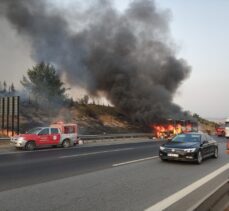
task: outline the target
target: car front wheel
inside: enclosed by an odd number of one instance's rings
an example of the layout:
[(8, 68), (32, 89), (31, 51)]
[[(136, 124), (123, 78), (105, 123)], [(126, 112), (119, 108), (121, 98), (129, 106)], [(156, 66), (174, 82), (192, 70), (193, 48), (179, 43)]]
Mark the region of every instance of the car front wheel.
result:
[(200, 164), (202, 163), (203, 159), (201, 151), (199, 151), (198, 154), (197, 159), (197, 163)]
[(219, 148), (215, 147), (213, 158), (218, 158), (218, 149)]

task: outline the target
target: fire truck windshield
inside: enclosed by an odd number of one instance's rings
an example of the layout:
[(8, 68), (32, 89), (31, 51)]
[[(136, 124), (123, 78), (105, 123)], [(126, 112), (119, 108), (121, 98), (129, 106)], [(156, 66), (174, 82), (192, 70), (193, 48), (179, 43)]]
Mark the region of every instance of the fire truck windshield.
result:
[(27, 132), (25, 133), (30, 134), (37, 134), (43, 129), (39, 127), (35, 128), (34, 128), (30, 130)]

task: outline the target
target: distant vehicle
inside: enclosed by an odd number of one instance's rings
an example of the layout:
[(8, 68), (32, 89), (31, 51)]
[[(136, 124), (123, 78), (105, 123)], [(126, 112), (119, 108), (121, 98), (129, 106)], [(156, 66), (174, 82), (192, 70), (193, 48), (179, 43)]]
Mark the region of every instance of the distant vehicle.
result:
[(154, 135), (157, 138), (170, 140), (173, 138), (177, 135), (182, 133), (197, 132), (198, 132), (198, 123), (194, 121), (188, 120), (182, 120), (166, 119), (168, 120), (164, 120), (164, 122), (156, 124), (151, 125), (152, 129), (153, 129)]
[(77, 144), (77, 125), (75, 124), (65, 124), (62, 122), (58, 122), (53, 124), (49, 127), (40, 127), (34, 128), (27, 132), (28, 133), (18, 135), (11, 138), (11, 145), (15, 146), (17, 148), (22, 148), (28, 150), (33, 150), (38, 147), (53, 146), (61, 146), (65, 148), (72, 146), (76, 144)]
[(228, 138), (229, 138), (229, 117), (227, 120), (226, 118), (225, 125), (225, 137)]
[(225, 135), (225, 127), (226, 126), (222, 125), (216, 128), (216, 135), (220, 137), (220, 136), (224, 137)]
[(203, 159), (210, 157), (218, 158), (218, 144), (213, 138), (206, 134), (197, 132), (199, 133), (192, 132), (194, 133), (189, 133), (177, 135), (176, 137), (160, 146), (159, 153), (159, 157), (160, 157), (162, 161), (167, 160), (191, 161), (194, 161), (198, 163), (198, 164), (202, 163)]

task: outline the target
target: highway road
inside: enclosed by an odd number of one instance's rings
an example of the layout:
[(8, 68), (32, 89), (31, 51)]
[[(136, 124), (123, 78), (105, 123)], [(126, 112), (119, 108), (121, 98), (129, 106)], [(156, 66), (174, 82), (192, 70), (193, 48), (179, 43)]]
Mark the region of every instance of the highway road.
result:
[[(175, 162), (162, 162), (158, 157), (158, 150), (161, 142), (150, 141), (138, 143), (114, 144), (100, 146), (77, 146), (73, 148), (65, 149), (42, 149), (31, 152), (17, 151), (10, 150), (0, 152), (0, 210), (65, 210), (147, 210), (161, 210), (157, 206), (164, 206), (168, 210), (185, 210), (193, 205), (194, 201), (202, 197), (212, 189), (219, 185), (228, 177), (229, 173), (228, 165), (229, 157), (225, 150), (226, 140), (222, 138), (217, 138), (219, 145), (219, 159), (207, 159), (200, 165), (191, 163)], [(216, 175), (220, 170), (220, 174), (198, 189), (193, 189), (193, 183), (199, 181), (198, 184), (206, 180), (212, 176)], [(191, 195), (185, 195), (188, 190), (192, 190), (195, 194)], [(180, 190), (180, 196), (177, 194)], [(214, 175), (208, 175), (214, 173)]]

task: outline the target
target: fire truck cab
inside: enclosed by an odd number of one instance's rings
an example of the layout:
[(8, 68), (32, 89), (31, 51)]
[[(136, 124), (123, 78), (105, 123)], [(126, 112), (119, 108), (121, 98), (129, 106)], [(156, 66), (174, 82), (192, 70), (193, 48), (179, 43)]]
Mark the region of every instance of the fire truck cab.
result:
[(53, 146), (61, 146), (65, 148), (72, 146), (76, 144), (77, 144), (77, 125), (75, 124), (66, 124), (62, 122), (57, 122), (52, 124), (48, 127), (40, 127), (34, 128), (28, 131), (27, 133), (18, 135), (11, 138), (11, 145), (15, 146), (17, 148), (22, 148), (28, 150), (33, 150), (38, 147)]
[(224, 125), (221, 125), (217, 127), (216, 125), (215, 131), (216, 135), (220, 137), (220, 136), (224, 137), (225, 135), (225, 126)]

